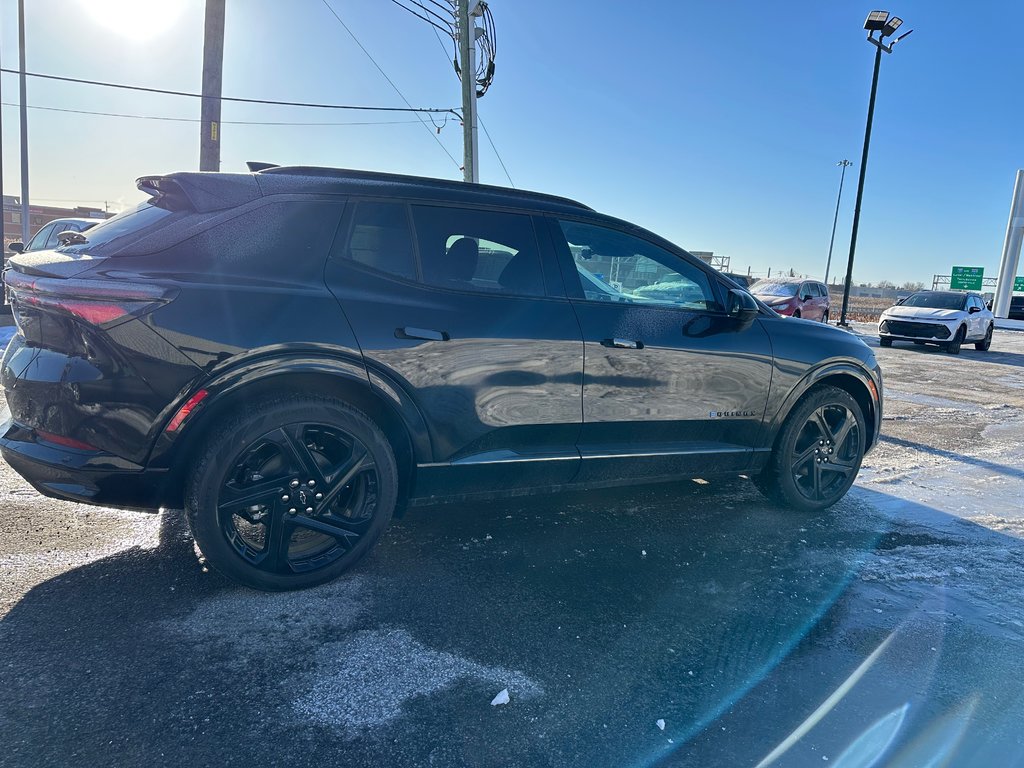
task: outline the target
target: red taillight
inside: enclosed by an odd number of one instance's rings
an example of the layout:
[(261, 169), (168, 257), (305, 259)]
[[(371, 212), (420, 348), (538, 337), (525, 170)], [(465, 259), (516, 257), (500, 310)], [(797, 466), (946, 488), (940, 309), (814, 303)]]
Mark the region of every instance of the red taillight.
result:
[(44, 441), (58, 445), (63, 447), (86, 451), (95, 451), (99, 450), (95, 446), (64, 436), (58, 435), (41, 430), (36, 430), (35, 434)]
[(196, 407), (206, 398), (209, 393), (206, 389), (201, 389), (194, 394), (178, 411), (170, 421), (164, 431), (171, 433), (175, 432)]
[(173, 298), (175, 291), (169, 291), (157, 286), (109, 280), (33, 277), (9, 270), (4, 274), (4, 279), (15, 301), (25, 306), (56, 310), (73, 316), (85, 322), (96, 325), (105, 325), (151, 310)]

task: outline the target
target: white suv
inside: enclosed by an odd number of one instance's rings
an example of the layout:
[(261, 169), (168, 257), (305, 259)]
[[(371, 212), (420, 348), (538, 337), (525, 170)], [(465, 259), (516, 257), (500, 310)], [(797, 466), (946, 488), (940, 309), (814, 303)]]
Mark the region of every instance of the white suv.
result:
[(878, 328), (881, 346), (888, 347), (896, 340), (913, 342), (917, 344), (938, 344), (953, 355), (959, 353), (962, 343), (973, 342), (977, 350), (986, 351), (991, 347), (994, 320), (981, 295), (975, 293), (951, 291), (922, 291), (913, 294), (902, 302), (884, 311), (881, 316)]

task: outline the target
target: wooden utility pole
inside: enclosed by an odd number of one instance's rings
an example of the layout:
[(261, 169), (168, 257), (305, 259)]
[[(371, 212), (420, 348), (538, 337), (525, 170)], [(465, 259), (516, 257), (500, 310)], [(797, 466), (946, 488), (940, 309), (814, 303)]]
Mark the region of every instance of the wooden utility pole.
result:
[(220, 171), (221, 109), (224, 32), (225, 22), (225, 0), (206, 0), (202, 88), (200, 154), (199, 171)]

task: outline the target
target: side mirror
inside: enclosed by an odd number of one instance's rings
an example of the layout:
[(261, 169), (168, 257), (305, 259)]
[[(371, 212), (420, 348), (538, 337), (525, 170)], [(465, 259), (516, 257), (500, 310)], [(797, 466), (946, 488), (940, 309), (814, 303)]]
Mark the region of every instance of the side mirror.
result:
[(737, 330), (744, 330), (750, 327), (759, 313), (757, 303), (749, 293), (740, 289), (730, 289), (727, 298), (727, 314), (738, 322)]
[(24, 250), (24, 245), (21, 241), (16, 241), (9, 244), (8, 247), (9, 250), (16, 253), (22, 253)]
[(801, 301), (806, 301), (811, 299), (812, 297), (810, 293), (804, 293), (799, 297)]
[(970, 306), (968, 310), (969, 314), (973, 314), (979, 312), (980, 308), (976, 306)]

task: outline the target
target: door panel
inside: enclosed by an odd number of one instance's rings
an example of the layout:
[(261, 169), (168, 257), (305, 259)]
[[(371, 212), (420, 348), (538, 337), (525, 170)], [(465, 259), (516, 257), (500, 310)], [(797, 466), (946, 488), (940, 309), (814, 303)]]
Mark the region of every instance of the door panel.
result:
[[(359, 248), (341, 246), (328, 264), (327, 281), (352, 324), (368, 367), (402, 385), (423, 412), (430, 434), (433, 456), (420, 459), (424, 494), (444, 492), (445, 476), (458, 471), (458, 492), (566, 482), (575, 474), (579, 461), (575, 450), (581, 419), (583, 348), (578, 322), (567, 299), (546, 296), (543, 280), (533, 279), (542, 270), (532, 220), (522, 215), (477, 215), (456, 209), (416, 206), (417, 243), (412, 241), (405, 204), (361, 202), (351, 208), (342, 237)], [(438, 285), (424, 285), (419, 274)]]
[[(772, 360), (770, 340), (758, 321), (744, 331), (719, 309), (711, 278), (701, 268), (649, 242), (618, 231), (576, 222), (566, 226), (561, 245), (561, 262), (567, 282), (585, 271), (573, 303), (583, 331), (585, 348), (584, 415), (579, 447), (584, 460), (579, 480), (599, 480), (614, 472), (635, 476), (745, 469), (761, 428), (771, 378)], [(595, 290), (588, 275), (602, 280), (609, 290)], [(553, 236), (562, 235), (562, 224), (552, 225)]]

